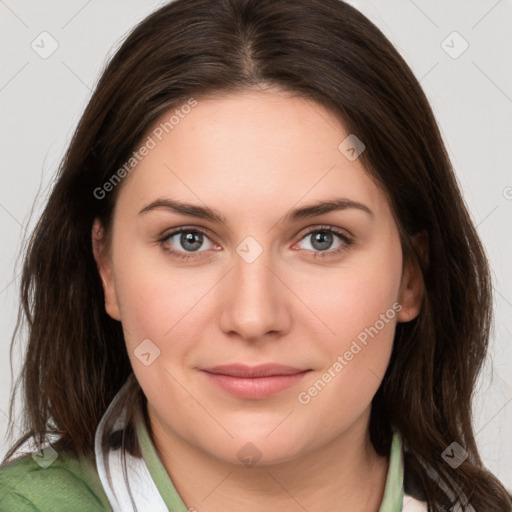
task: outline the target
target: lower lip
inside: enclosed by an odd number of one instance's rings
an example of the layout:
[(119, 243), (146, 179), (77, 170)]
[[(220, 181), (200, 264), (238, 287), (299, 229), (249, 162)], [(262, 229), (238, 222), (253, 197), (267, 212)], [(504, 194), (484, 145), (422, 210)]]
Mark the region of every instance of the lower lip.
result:
[(271, 396), (291, 387), (298, 383), (310, 370), (299, 373), (288, 375), (281, 375), (252, 378), (245, 378), (204, 372), (208, 377), (212, 381), (217, 385), (234, 396), (245, 399), (262, 399)]

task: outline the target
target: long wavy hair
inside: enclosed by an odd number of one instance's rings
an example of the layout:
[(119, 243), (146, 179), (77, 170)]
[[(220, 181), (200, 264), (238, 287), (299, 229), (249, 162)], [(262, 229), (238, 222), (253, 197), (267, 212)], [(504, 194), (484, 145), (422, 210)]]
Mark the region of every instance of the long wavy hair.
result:
[[(28, 343), (23, 367), (11, 397), (11, 418), (17, 386), (23, 385), (25, 435), (8, 452), (5, 463), (27, 439), (39, 444), (52, 432), (60, 435), (61, 445), (79, 455), (93, 455), (95, 430), (110, 401), (128, 378), (133, 380), (131, 404), (145, 399), (132, 373), (120, 323), (106, 315), (102, 287), (92, 251), (91, 231), (94, 218), (98, 217), (109, 234), (113, 210), (121, 183), (101, 199), (97, 192), (129, 158), (156, 119), (170, 109), (211, 94), (226, 94), (262, 85), (280, 88), (313, 100), (330, 109), (367, 146), (360, 158), (366, 170), (386, 193), (399, 229), (404, 256), (420, 263), (426, 290), (419, 317), (397, 326), (390, 364), (371, 405), (370, 432), (374, 448), (382, 455), (389, 453), (393, 427), (400, 432), (409, 450), (405, 463), (416, 471), (416, 483), (431, 512), (441, 510), (454, 500), (464, 497), (477, 511), (511, 511), (512, 501), (501, 483), (484, 467), (476, 446), (471, 417), (473, 390), (487, 351), (492, 317), (491, 283), (487, 259), (467, 210), (428, 100), (407, 64), (380, 30), (356, 9), (338, 0), (177, 0), (161, 7), (135, 27), (105, 68), (80, 121), (60, 167), (49, 200), (28, 243), (21, 281), (21, 304), (13, 342), (21, 324), (28, 324)], [(441, 458), (443, 451), (455, 441), (467, 451), (469, 457), (455, 470)], [(425, 258), (415, 251), (410, 239), (420, 232), (427, 232), (430, 245)], [(450, 500), (440, 486), (452, 491)]]

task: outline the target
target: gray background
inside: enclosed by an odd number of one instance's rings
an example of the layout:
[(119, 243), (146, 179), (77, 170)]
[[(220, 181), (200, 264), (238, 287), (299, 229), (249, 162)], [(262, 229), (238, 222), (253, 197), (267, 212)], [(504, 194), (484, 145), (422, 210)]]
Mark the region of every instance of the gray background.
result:
[[(390, 0), (378, 1), (352, 0), (352, 4), (374, 21), (395, 45), (418, 77), (434, 109), (471, 214), (490, 257), (494, 278), (496, 318), (490, 357), (478, 385), (475, 397), (475, 430), (484, 463), (512, 490), (512, 357), (511, 330), (512, 310), (511, 247), (512, 185), (510, 166), (512, 134), (512, 75), (510, 66), (512, 51), (512, 0)], [(55, 171), (107, 58), (113, 53), (129, 30), (163, 2), (98, 0), (44, 1), (0, 0), (0, 101), (2, 116), (0, 139), (0, 313), (0, 457), (7, 451), (7, 441), (3, 439), (7, 426), (8, 398), (12, 381), (9, 363), (9, 345), (16, 317), (22, 244), (42, 209)], [(15, 376), (19, 369), (25, 339), (22, 335), (13, 352)], [(50, 56), (43, 55), (51, 50), (54, 39), (59, 46)]]

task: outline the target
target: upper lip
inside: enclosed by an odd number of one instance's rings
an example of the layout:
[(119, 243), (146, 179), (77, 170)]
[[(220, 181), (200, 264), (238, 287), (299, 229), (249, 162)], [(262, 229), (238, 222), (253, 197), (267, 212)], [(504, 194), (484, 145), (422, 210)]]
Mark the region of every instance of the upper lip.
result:
[(296, 374), (305, 372), (309, 370), (301, 369), (285, 365), (269, 363), (252, 366), (239, 363), (228, 364), (202, 369), (202, 370), (210, 373), (226, 375), (236, 377), (249, 378)]

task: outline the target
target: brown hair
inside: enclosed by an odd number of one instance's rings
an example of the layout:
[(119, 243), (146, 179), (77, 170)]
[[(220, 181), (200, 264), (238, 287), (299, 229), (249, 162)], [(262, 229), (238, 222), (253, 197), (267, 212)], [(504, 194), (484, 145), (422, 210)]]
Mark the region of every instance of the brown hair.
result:
[[(491, 282), (485, 254), (463, 201), (441, 136), (427, 99), (409, 67), (379, 29), (354, 8), (338, 0), (176, 0), (150, 15), (133, 30), (105, 69), (78, 126), (59, 171), (51, 196), (30, 240), (24, 264), (21, 287), (22, 302), (17, 327), (24, 316), (29, 326), (28, 346), (21, 376), (24, 391), (26, 436), (7, 454), (6, 461), (22, 442), (32, 437), (38, 444), (49, 430), (61, 434), (62, 444), (80, 454), (92, 454), (96, 427), (109, 402), (132, 373), (120, 324), (105, 313), (102, 287), (91, 249), (91, 230), (94, 218), (99, 217), (108, 234), (116, 197), (121, 184), (100, 200), (93, 194), (123, 165), (156, 118), (190, 98), (251, 88), (260, 85), (274, 86), (317, 101), (338, 114), (346, 129), (363, 141), (367, 148), (360, 157), (367, 171), (386, 191), (400, 231), (405, 257), (415, 259), (421, 266), (426, 290), (420, 314), (414, 321), (397, 325), (391, 362), (371, 407), (370, 434), (377, 452), (388, 454), (393, 427), (404, 437), (430, 511), (441, 510), (448, 501), (426, 469), (431, 467), (460, 500), (462, 492), (477, 510), (510, 510), (512, 502), (501, 483), (484, 468), (476, 446), (471, 419), (472, 393), (487, 349), (491, 319)], [(467, 451), (468, 459), (455, 470), (440, 455), (454, 441)], [(420, 258), (413, 248), (411, 237), (425, 231), (431, 241), (427, 258)], [(135, 384), (132, 391), (141, 399), (141, 389)]]

